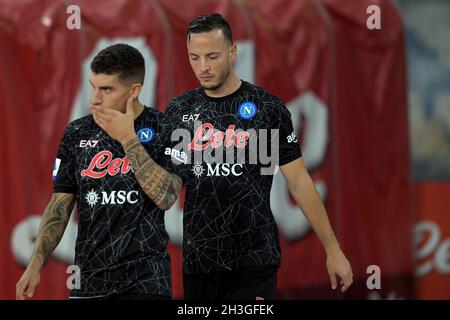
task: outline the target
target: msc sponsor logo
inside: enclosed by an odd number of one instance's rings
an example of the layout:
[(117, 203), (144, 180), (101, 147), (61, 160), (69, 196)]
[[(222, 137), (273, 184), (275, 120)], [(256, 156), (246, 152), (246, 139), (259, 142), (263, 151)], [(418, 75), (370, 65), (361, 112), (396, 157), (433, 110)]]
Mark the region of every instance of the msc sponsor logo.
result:
[(123, 204), (126, 202), (132, 204), (137, 203), (139, 195), (138, 191), (132, 190), (134, 191), (127, 191), (123, 190), (117, 191), (116, 190), (109, 193), (102, 191), (100, 195), (93, 188), (86, 194), (85, 199), (86, 201), (91, 208), (98, 204), (101, 199), (101, 205), (110, 204)]
[(199, 178), (206, 172), (208, 176), (229, 176), (230, 174), (234, 176), (238, 176), (242, 175), (243, 171), (243, 164), (233, 164), (225, 163), (211, 164), (207, 164), (206, 170), (202, 163), (196, 163), (191, 170), (196, 177)]

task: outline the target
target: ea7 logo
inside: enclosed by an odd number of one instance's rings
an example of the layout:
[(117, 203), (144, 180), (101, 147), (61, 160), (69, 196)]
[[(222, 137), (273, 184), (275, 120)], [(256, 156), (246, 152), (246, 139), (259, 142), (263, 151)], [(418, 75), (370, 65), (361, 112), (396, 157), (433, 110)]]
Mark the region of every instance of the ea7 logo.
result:
[(194, 114), (192, 115), (186, 114), (182, 116), (182, 120), (183, 122), (196, 121), (198, 120), (200, 114)]
[(85, 148), (89, 147), (91, 148), (95, 147), (98, 143), (98, 140), (80, 140), (79, 148), (80, 147)]
[(293, 132), (288, 136), (287, 137), (287, 142), (290, 143), (295, 142), (293, 143), (297, 142), (297, 138), (295, 132)]

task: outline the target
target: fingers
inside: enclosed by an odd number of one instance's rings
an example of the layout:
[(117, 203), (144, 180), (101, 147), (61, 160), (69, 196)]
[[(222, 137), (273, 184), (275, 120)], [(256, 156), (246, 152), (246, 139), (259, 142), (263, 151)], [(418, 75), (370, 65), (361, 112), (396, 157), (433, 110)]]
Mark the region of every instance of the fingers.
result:
[[(341, 279), (340, 283), (339, 283), (341, 287), (341, 292), (345, 292), (350, 287), (353, 282), (353, 275), (351, 270), (349, 270), (343, 275), (339, 275)], [(333, 290), (335, 290), (337, 286), (336, 274), (333, 272), (331, 272), (329, 273), (331, 285)]]
[[(93, 116), (97, 119), (102, 120), (106, 123), (108, 123), (119, 117), (119, 119), (123, 119), (122, 116), (123, 114), (119, 111), (109, 108), (102, 107), (97, 105), (90, 105), (91, 112)], [(127, 101), (127, 107), (126, 114), (132, 116), (133, 120), (134, 118), (133, 105), (129, 105)]]
[(348, 271), (344, 277), (342, 278), (341, 283), (342, 289), (341, 287), (341, 292), (345, 292), (350, 286), (353, 282), (353, 276), (351, 271), (352, 270)]
[(33, 281), (28, 280), (27, 282), (19, 282), (16, 286), (16, 300), (24, 300), (32, 298), (34, 294), (35, 288), (37, 284), (32, 282)]
[(105, 120), (104, 120), (100, 118), (99, 117), (96, 113), (93, 113), (93, 116), (94, 120), (98, 126), (102, 128), (104, 131), (105, 129)]
[(93, 115), (100, 119), (106, 120), (110, 120), (113, 115), (113, 110), (108, 109), (93, 105), (92, 107), (91, 105), (91, 111)]
[(31, 282), (30, 282), (27, 289), (26, 289), (24, 293), (27, 299), (32, 298), (35, 290), (36, 285)]
[(332, 289), (335, 290), (337, 286), (337, 282), (335, 273), (334, 272), (330, 272), (332, 273), (329, 273), (330, 280)]
[(16, 300), (25, 300), (23, 285), (21, 284), (17, 284), (16, 289)]
[(341, 287), (341, 292), (344, 292), (349, 288), (353, 281), (352, 279), (345, 279), (347, 280), (343, 281), (342, 288)]
[(131, 96), (127, 99), (126, 110), (126, 114), (131, 115), (133, 114), (133, 97)]
[(93, 116), (94, 120), (97, 124), (99, 126), (103, 129), (105, 129), (105, 126), (107, 122), (111, 120), (111, 116), (106, 113), (103, 108), (102, 108), (95, 106), (91, 106), (91, 112)]
[(19, 281), (16, 286), (16, 300), (24, 300), (27, 298), (26, 295), (26, 290), (27, 290), (29, 286), (29, 282), (28, 281), (24, 282), (23, 281)]

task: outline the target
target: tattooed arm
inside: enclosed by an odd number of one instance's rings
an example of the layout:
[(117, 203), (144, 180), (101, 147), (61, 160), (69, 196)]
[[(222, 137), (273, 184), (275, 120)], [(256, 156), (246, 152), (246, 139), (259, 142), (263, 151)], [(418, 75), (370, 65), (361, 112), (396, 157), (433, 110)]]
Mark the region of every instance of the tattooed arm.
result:
[[(134, 122), (135, 116), (133, 104), (133, 98), (131, 95), (127, 101), (126, 110), (125, 114), (111, 108), (105, 108), (92, 104), (91, 109), (95, 122), (114, 139), (121, 144), (129, 160), (136, 178), (141, 187), (150, 199), (163, 210), (167, 210), (174, 204), (181, 189), (182, 181), (178, 176), (170, 173), (156, 163), (149, 155), (136, 136), (134, 128)], [(138, 103), (135, 104), (137, 109), (144, 107)]]
[(66, 193), (54, 193), (43, 215), (36, 240), (34, 250), (30, 261), (25, 271), (16, 286), (16, 299), (22, 300), (32, 297), (35, 289), (40, 280), (39, 272), (60, 241), (63, 235), (75, 203), (75, 195)]
[(133, 135), (123, 140), (122, 145), (133, 169), (136, 178), (142, 188), (149, 198), (150, 198), (163, 210), (168, 210), (175, 202), (182, 186), (182, 180), (176, 175), (170, 173), (156, 163), (149, 155), (135, 135)]

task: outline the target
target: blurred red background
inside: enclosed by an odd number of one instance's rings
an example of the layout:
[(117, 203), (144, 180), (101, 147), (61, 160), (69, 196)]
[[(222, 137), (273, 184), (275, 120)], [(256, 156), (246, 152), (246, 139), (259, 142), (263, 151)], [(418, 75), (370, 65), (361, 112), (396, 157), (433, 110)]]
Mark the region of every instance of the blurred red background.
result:
[[(448, 261), (449, 213), (445, 195), (449, 193), (448, 185), (414, 185), (411, 176), (408, 124), (405, 41), (401, 17), (391, 1), (294, 0), (246, 1), (149, 1), (143, 0), (73, 1), (81, 10), (81, 29), (69, 30), (66, 25), (68, 5), (56, 0), (0, 3), (0, 60), (1, 148), (0, 223), (0, 299), (15, 298), (15, 285), (31, 252), (39, 216), (45, 207), (52, 191), (51, 171), (60, 138), (68, 121), (87, 111), (86, 67), (95, 52), (111, 42), (127, 42), (147, 53), (149, 79), (144, 86), (147, 95), (143, 102), (164, 111), (170, 98), (198, 85), (188, 63), (185, 45), (185, 31), (189, 22), (199, 14), (220, 11), (229, 21), (238, 44), (238, 74), (282, 98), (291, 112), (308, 167), (324, 200), (335, 232), (353, 267), (355, 282), (346, 295), (331, 290), (325, 266), (325, 255), (317, 238), (293, 205), (283, 181), (275, 177), (272, 206), (281, 232), (283, 260), (279, 275), (278, 299), (322, 298), (329, 299), (450, 298)], [(66, 299), (68, 294), (66, 269), (74, 243), (63, 239), (65, 243), (43, 269), (35, 299)], [(417, 235), (416, 250), (424, 254), (418, 265), (431, 261), (439, 248), (444, 261), (437, 270), (433, 261), (430, 271), (416, 278), (413, 250), (414, 223), (432, 220), (440, 229), (440, 238), (433, 250), (422, 247), (432, 232), (427, 229)], [(173, 265), (173, 297), (182, 299), (180, 230), (172, 228), (170, 249)], [(367, 7), (374, 3), (382, 9), (382, 30), (370, 30), (366, 27)], [(369, 290), (366, 285), (370, 264), (381, 268), (381, 290)], [(169, 224), (180, 221), (182, 205), (172, 210)]]

